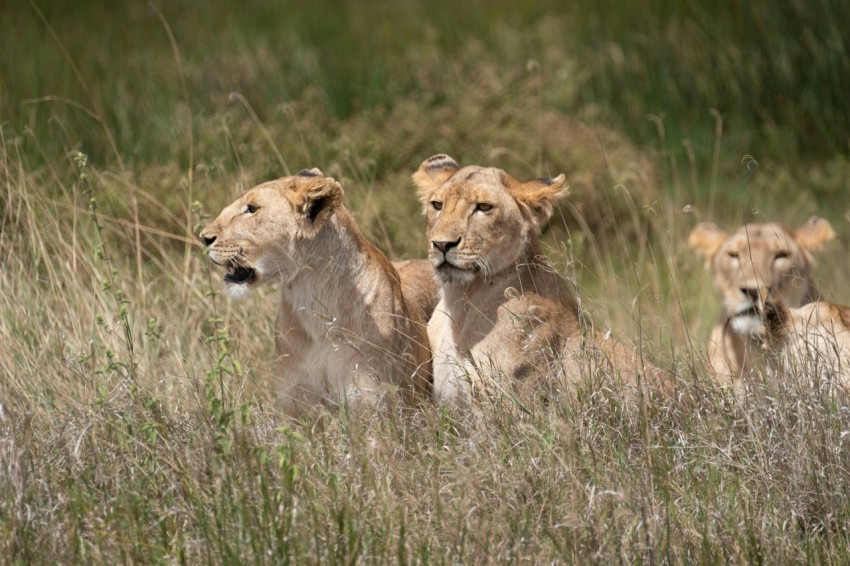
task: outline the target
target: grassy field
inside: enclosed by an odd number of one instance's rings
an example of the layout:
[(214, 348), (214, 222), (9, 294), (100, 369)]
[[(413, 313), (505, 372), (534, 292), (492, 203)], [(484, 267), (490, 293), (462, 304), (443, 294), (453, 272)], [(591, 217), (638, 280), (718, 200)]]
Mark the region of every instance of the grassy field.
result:
[[(0, 563), (553, 562), (671, 562), (846, 563), (850, 545), (850, 415), (843, 403), (797, 384), (764, 383), (745, 403), (736, 403), (707, 379), (701, 347), (719, 309), (701, 260), (684, 245), (690, 227), (705, 219), (731, 228), (744, 221), (779, 220), (795, 226), (814, 213), (830, 220), (837, 231), (815, 274), (828, 299), (850, 304), (846, 258), (850, 248), (850, 50), (842, 23), (850, 20), (850, 4), (826, 0), (720, 5), (658, 1), (548, 2), (311, 2), (169, 3), (15, 2), (0, 6), (0, 321)], [(637, 346), (679, 377), (681, 403), (659, 403), (635, 412), (608, 390), (532, 407), (529, 414), (491, 408), (478, 423), (435, 406), (409, 415), (387, 408), (378, 415), (343, 411), (296, 423), (277, 411), (267, 388), (273, 376), (274, 288), (237, 303), (220, 294), (220, 273), (211, 269), (194, 234), (241, 190), (264, 180), (316, 165), (342, 182), (348, 203), (367, 235), (395, 260), (425, 254), (424, 222), (409, 177), (423, 158), (447, 151), (462, 163), (493, 164), (524, 178), (566, 172), (572, 190), (543, 235), (548, 252), (598, 326)]]

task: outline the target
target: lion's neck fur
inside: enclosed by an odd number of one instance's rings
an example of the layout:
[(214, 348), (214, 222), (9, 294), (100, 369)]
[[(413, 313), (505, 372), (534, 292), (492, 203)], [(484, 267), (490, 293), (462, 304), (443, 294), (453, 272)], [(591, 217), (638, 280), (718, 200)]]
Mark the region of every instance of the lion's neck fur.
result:
[(281, 274), (281, 292), (276, 341), (279, 369), (284, 380), (279, 385), (279, 395), (288, 411), (297, 414), (309, 407), (335, 399), (353, 402), (357, 399), (378, 400), (384, 395), (386, 384), (400, 384), (404, 395), (413, 392), (422, 396), (430, 381), (429, 355), (423, 325), (412, 321), (402, 294), (396, 271), (383, 254), (363, 237), (347, 209), (339, 208), (314, 238), (301, 242), (299, 256), (289, 263), (299, 266), (296, 274)]
[(732, 327), (731, 318), (727, 318), (715, 328), (713, 340), (714, 349), (711, 355), (711, 361), (714, 371), (727, 377), (735, 386), (743, 378), (751, 374), (763, 365), (763, 341), (755, 334), (743, 334), (737, 331)]
[(387, 298), (399, 284), (386, 274), (389, 263), (378, 250), (365, 239), (348, 211), (341, 207), (333, 215), (314, 238), (304, 241), (299, 249), (298, 271), (282, 283), (281, 290), (282, 311), (295, 318), (288, 323), (299, 321), (307, 335), (318, 338), (326, 334), (329, 325), (334, 324), (351, 331), (359, 331), (370, 311)]

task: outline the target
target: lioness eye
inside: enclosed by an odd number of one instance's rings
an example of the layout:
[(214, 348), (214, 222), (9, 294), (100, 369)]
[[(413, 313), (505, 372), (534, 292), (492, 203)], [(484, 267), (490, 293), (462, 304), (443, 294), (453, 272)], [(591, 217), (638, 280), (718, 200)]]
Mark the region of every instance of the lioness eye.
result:
[(430, 203), (434, 209), (435, 210), (439, 211), (443, 208), (443, 203), (439, 201), (431, 201), (431, 203)]
[(476, 210), (479, 211), (485, 212), (490, 211), (493, 207), (493, 205), (488, 203), (478, 203), (476, 206)]
[(786, 251), (780, 251), (775, 254), (775, 260), (788, 258), (790, 254)]
[(247, 204), (245, 208), (245, 212), (249, 214), (253, 214), (256, 213), (259, 208), (259, 207), (253, 204)]
[(737, 252), (733, 252), (729, 251), (731, 252), (727, 252), (728, 256), (733, 259), (739, 259), (739, 253)]

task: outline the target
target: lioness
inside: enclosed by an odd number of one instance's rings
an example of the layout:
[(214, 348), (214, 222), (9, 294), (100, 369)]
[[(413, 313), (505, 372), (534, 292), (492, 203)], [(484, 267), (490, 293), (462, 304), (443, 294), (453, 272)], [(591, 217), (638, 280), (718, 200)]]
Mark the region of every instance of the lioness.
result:
[(430, 398), (431, 370), (424, 314), (431, 311), (436, 300), (433, 271), (422, 262), (401, 262), (402, 276), (379, 250), (364, 238), (343, 201), (343, 188), (332, 178), (326, 177), (316, 168), (256, 186), (241, 195), (202, 230), (200, 237), (209, 250), (211, 262), (228, 268), (223, 282), (230, 296), (241, 297), (257, 286), (270, 282), (280, 282), (281, 298), (277, 323), (276, 346), (280, 376), (278, 395), (284, 410), (296, 417), (320, 403), (331, 404), (361, 399), (376, 400), (384, 393), (386, 384), (398, 384), (409, 397)]
[(434, 357), (434, 387), (437, 400), (467, 407), (478, 392), (493, 393), (531, 382), (533, 388), (537, 378), (565, 380), (570, 386), (602, 366), (624, 371), (626, 380), (631, 382), (641, 364), (636, 355), (610, 340), (604, 340), (582, 325), (575, 297), (564, 289), (560, 276), (554, 271), (542, 251), (538, 239), (539, 226), (551, 216), (556, 201), (566, 193), (564, 175), (521, 183), (501, 169), (470, 166), (461, 168), (455, 160), (445, 155), (435, 155), (423, 162), (413, 177), (425, 210), (431, 260), (442, 285), (440, 300), (428, 324), (428, 334)]
[(761, 293), (767, 292), (774, 303), (796, 308), (820, 298), (811, 277), (813, 261), (812, 255), (836, 235), (827, 220), (812, 217), (807, 223), (793, 231), (778, 223), (746, 224), (730, 235), (712, 223), (701, 223), (693, 229), (689, 237), (689, 244), (705, 256), (707, 265), (713, 273), (723, 306), (720, 318), (712, 331), (708, 346), (708, 358), (712, 373), (719, 382), (737, 388), (741, 385), (741, 381), (762, 365), (763, 358), (760, 337), (761, 322), (757, 304)]

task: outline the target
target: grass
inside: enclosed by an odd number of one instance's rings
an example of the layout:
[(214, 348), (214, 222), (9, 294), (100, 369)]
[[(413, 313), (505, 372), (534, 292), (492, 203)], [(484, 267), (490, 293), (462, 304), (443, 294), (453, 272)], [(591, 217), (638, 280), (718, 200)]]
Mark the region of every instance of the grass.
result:
[[(701, 262), (683, 245), (690, 227), (705, 218), (731, 228), (746, 220), (779, 219), (796, 226), (813, 213), (829, 218), (839, 235), (823, 258), (845, 257), (850, 247), (845, 103), (847, 47), (837, 28), (847, 7), (826, 1), (807, 11), (795, 2), (768, 11), (761, 2), (724, 11), (709, 4), (683, 7), (649, 2), (518, 6), (502, 2), (325, 4), (323, 13), (288, 4), (129, 6), (36, 2), (0, 7), (0, 22), (17, 33), (0, 34), (0, 497), (0, 562), (489, 562), (845, 562), (848, 549), (848, 414), (843, 404), (797, 385), (763, 384), (741, 405), (708, 382), (700, 348), (719, 309)], [(572, 191), (543, 235), (548, 251), (598, 325), (641, 348), (680, 377), (681, 403), (652, 403), (644, 414), (620, 405), (616, 391), (596, 390), (520, 413), (493, 408), (473, 423), (436, 406), (410, 415), (386, 408), (378, 415), (341, 411), (297, 424), (276, 411), (267, 386), (273, 375), (274, 290), (236, 304), (220, 295), (220, 273), (212, 272), (193, 234), (243, 187), (305, 167), (318, 166), (343, 182), (347, 201), (367, 235), (394, 259), (424, 255), (424, 226), (409, 177), (423, 158), (447, 151), (463, 163), (495, 164), (523, 178), (566, 172)], [(843, 262), (825, 259), (815, 272), (820, 288), (832, 301), (850, 303)]]

